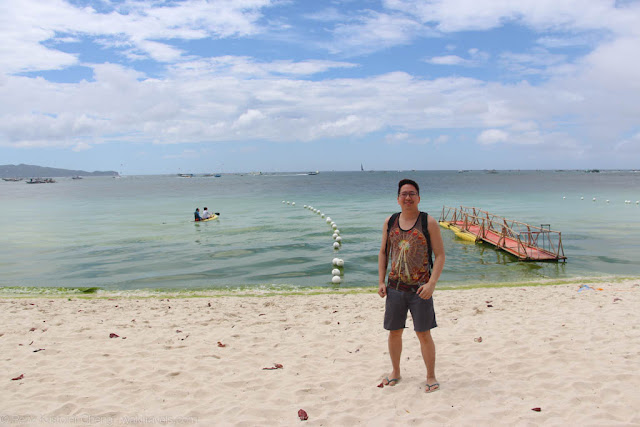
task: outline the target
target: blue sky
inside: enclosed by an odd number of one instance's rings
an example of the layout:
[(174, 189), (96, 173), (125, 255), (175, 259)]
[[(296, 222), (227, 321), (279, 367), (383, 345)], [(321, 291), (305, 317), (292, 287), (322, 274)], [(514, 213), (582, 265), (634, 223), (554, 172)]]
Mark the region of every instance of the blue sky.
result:
[(422, 0), (390, 0), (298, 1), (288, 0), (162, 1), (2, 0), (0, 12), (0, 164), (29, 164), (83, 170), (116, 170), (124, 174), (145, 174), (267, 171), (358, 170), (361, 164), (371, 170), (439, 169), (640, 169), (640, 2), (601, 0)]

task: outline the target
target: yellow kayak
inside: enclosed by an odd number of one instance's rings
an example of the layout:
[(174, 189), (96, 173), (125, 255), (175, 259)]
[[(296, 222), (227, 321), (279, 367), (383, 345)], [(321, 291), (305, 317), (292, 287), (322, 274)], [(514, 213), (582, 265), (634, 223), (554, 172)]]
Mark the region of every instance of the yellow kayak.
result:
[(206, 219), (202, 219), (199, 221), (193, 221), (196, 223), (205, 222), (214, 220), (218, 218), (218, 215), (215, 215), (215, 214), (210, 217)]
[(476, 242), (477, 238), (474, 234), (458, 229), (459, 230), (454, 230), (454, 235), (460, 239), (472, 242)]
[(450, 225), (449, 222), (444, 221), (440, 221), (439, 224), (442, 227), (446, 229), (449, 229)]

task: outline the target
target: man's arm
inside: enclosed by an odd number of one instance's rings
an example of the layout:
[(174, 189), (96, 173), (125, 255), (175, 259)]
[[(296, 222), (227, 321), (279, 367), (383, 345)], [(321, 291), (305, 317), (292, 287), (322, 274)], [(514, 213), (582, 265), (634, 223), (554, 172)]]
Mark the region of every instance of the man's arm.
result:
[(382, 236), (381, 245), (378, 257), (378, 265), (379, 287), (378, 294), (382, 297), (386, 297), (386, 286), (385, 282), (388, 262), (388, 255), (386, 250), (387, 242), (387, 234), (388, 222), (390, 218), (389, 216), (385, 221), (383, 225), (383, 231)]
[(445, 262), (445, 255), (444, 246), (438, 222), (434, 217), (430, 216), (428, 218), (428, 229), (432, 247), (432, 251), (435, 258), (429, 281), (418, 289), (417, 293), (421, 298), (426, 299), (431, 298), (443, 269)]

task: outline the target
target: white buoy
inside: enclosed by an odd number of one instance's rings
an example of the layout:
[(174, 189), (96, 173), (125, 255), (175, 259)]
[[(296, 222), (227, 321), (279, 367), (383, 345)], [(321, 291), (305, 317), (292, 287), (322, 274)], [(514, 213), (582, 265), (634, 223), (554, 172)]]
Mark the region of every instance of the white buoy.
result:
[(285, 204), (286, 203), (283, 199), (282, 203)]
[(342, 259), (338, 259), (337, 266), (339, 267), (343, 267), (344, 265), (344, 260)]
[(334, 242), (333, 247), (335, 249), (339, 249), (340, 245), (340, 243), (336, 242)]
[(321, 214), (321, 218), (325, 218), (325, 215), (323, 214)]
[(579, 198), (582, 200), (584, 200), (584, 197)]
[(640, 201), (636, 201), (636, 205), (639, 205), (640, 203)]
[(334, 233), (339, 235), (340, 234), (340, 230), (339, 229), (335, 229), (334, 232)]
[(292, 202), (292, 204), (294, 207), (296, 203), (294, 202)]
[(339, 261), (341, 260), (338, 258), (333, 258), (332, 263), (333, 265), (337, 266)]
[(337, 230), (338, 229), (336, 224), (333, 224), (332, 227), (333, 230)]
[(339, 235), (336, 233), (335, 232), (332, 236), (333, 239), (335, 240)]
[(341, 274), (339, 269), (336, 268), (332, 270), (332, 275), (335, 276), (340, 276), (340, 274)]
[(595, 202), (596, 200), (595, 196), (592, 200)]
[(610, 203), (610, 199), (609, 201), (607, 198), (606, 203)]
[(329, 224), (332, 222), (331, 218), (329, 217), (326, 218), (326, 223)]
[(563, 199), (566, 199), (565, 195), (564, 197), (563, 195)]
[(341, 278), (340, 276), (333, 276), (332, 279), (332, 283), (335, 284), (340, 284), (342, 279)]
[(340, 243), (342, 242), (342, 238), (339, 236), (335, 238), (336, 242)]

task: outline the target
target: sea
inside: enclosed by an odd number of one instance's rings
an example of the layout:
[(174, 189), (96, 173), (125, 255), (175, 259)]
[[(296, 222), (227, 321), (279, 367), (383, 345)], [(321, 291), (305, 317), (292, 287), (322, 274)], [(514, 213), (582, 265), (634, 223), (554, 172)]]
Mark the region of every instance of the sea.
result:
[[(561, 234), (566, 262), (525, 262), (485, 244), (474, 244), (458, 240), (450, 230), (441, 228), (447, 261), (438, 286), (452, 287), (628, 277), (640, 277), (640, 171), (477, 171), (373, 171), (302, 173), (232, 174), (186, 178), (177, 175), (59, 178), (52, 184), (27, 185), (23, 182), (0, 182), (0, 234), (3, 238), (0, 260), (0, 288), (35, 292), (57, 288), (73, 289), (96, 288), (108, 291), (185, 291), (226, 289), (377, 288), (377, 259), (385, 218), (399, 210), (396, 197), (398, 180), (409, 177), (419, 183), (421, 192), (420, 209), (439, 219), (444, 207), (469, 206), (532, 225), (548, 224)], [(200, 223), (193, 222), (194, 209), (206, 207), (220, 214), (217, 220)], [(339, 285), (332, 282), (335, 258), (343, 260)], [(334, 249), (334, 232), (326, 217), (336, 223), (342, 242), (338, 249)]]

